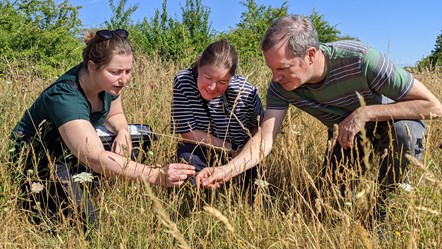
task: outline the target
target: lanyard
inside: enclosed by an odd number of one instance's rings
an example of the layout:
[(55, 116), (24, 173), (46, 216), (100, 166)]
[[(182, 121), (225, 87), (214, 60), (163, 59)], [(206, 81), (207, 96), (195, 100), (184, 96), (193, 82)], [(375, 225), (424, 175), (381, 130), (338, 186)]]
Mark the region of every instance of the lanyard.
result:
[[(227, 89), (226, 92), (222, 95), (223, 99), (223, 104), (224, 116), (227, 128), (227, 130), (226, 132), (228, 136), (233, 149), (236, 149), (237, 147), (232, 141), (230, 133), (230, 125), (228, 121), (229, 119), (226, 117), (230, 116), (231, 112), (229, 106), (227, 95)], [(208, 105), (208, 101), (202, 98), (203, 106), (209, 118), (209, 123), (210, 123), (212, 119)]]

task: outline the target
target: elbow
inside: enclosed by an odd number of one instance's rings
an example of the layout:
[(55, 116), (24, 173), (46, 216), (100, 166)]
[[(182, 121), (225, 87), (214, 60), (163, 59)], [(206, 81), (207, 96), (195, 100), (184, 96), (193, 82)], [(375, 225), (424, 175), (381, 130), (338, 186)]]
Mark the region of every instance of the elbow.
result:
[(442, 118), (442, 105), (440, 101), (434, 101), (437, 102), (433, 104), (431, 109), (429, 110), (433, 110), (430, 113), (428, 118), (431, 119), (438, 119)]
[(86, 165), (88, 167), (95, 173), (97, 173), (102, 175), (106, 172), (105, 171), (101, 162), (100, 157), (100, 156), (104, 156), (103, 153), (97, 152), (98, 153), (93, 153), (85, 157), (82, 157), (81, 159), (82, 163)]

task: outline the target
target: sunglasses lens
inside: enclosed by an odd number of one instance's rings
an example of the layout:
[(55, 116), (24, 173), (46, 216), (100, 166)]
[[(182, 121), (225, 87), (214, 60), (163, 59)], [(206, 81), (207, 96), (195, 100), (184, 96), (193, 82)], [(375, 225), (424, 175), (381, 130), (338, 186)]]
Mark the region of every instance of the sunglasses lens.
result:
[(97, 31), (96, 34), (97, 35), (104, 40), (107, 40), (112, 38), (113, 36), (112, 31), (108, 30), (99, 30), (101, 31)]
[(114, 32), (115, 34), (121, 38), (127, 38), (128, 36), (128, 31), (127, 31), (123, 29), (116, 29)]

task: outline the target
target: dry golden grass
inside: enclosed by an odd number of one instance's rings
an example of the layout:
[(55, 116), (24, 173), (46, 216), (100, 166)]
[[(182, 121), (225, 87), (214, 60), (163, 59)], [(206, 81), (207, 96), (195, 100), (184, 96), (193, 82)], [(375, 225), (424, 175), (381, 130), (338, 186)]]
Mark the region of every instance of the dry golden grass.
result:
[[(120, 181), (103, 181), (103, 186), (96, 194), (96, 205), (99, 210), (99, 226), (85, 234), (67, 224), (60, 224), (55, 227), (56, 233), (46, 232), (49, 228), (44, 225), (33, 225), (17, 206), (20, 195), (15, 181), (6, 170), (10, 145), (8, 137), (11, 130), (24, 111), (53, 78), (43, 78), (26, 71), (11, 68), (11, 72), (0, 79), (0, 130), (2, 134), (0, 148), (0, 248), (213, 248), (442, 248), (442, 158), (439, 144), (442, 140), (442, 126), (439, 120), (428, 122), (429, 132), (426, 143), (426, 153), (423, 161), (414, 164), (411, 168), (411, 183), (416, 190), (409, 192), (399, 192), (387, 207), (388, 222), (382, 227), (383, 237), (379, 237), (377, 228), (364, 226), (376, 195), (374, 182), (370, 175), (360, 180), (355, 200), (338, 211), (333, 208), (333, 196), (318, 204), (328, 218), (320, 220), (310, 211), (314, 208), (306, 204), (300, 193), (316, 176), (322, 163), (326, 144), (326, 129), (313, 118), (292, 107), (270, 156), (266, 158), (260, 169), (261, 178), (270, 184), (260, 187), (253, 207), (239, 197), (239, 192), (235, 187), (222, 190), (212, 199), (202, 198), (203, 193), (186, 187), (166, 190), (158, 187)], [(168, 126), (173, 77), (182, 66), (138, 55), (131, 84), (124, 92), (124, 106), (129, 122), (149, 124), (160, 137), (151, 148), (155, 155), (146, 161), (151, 165), (173, 162), (177, 137), (169, 132)], [(241, 73), (258, 87), (263, 98), (271, 75), (261, 60), (254, 64), (240, 68)], [(442, 98), (442, 73), (425, 71), (414, 72), (416, 77), (426, 84), (438, 97)]]

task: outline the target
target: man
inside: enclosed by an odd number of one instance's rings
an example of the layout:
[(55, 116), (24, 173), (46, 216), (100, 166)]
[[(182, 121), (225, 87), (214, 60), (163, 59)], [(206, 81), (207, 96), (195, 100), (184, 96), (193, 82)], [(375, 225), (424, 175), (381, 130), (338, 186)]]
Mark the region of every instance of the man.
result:
[[(266, 63), (272, 72), (272, 79), (267, 94), (267, 108), (261, 129), (245, 146), (237, 156), (227, 164), (220, 167), (208, 168), (198, 174), (197, 179), (205, 187), (216, 188), (236, 175), (257, 165), (263, 158), (269, 154), (287, 111), (289, 103), (312, 115), (328, 127), (329, 140), (335, 140), (334, 147), (328, 148), (322, 173), (323, 179), (317, 183), (317, 187), (321, 188), (322, 182), (326, 176), (341, 187), (342, 194), (346, 187), (336, 172), (343, 173), (343, 162), (357, 152), (361, 152), (360, 131), (364, 128), (369, 139), (380, 154), (388, 148), (388, 155), (381, 162), (379, 170), (379, 184), (390, 187), (403, 180), (405, 168), (409, 162), (405, 157), (406, 152), (419, 159), (423, 152), (423, 140), (427, 130), (421, 119), (442, 115), (442, 107), (440, 102), (424, 85), (403, 69), (397, 67), (383, 55), (362, 43), (354, 41), (341, 41), (333, 43), (319, 44), (317, 32), (310, 20), (304, 16), (294, 15), (276, 19), (266, 33), (261, 43)], [(337, 125), (337, 135), (333, 136), (333, 125)], [(358, 171), (361, 175), (366, 171), (364, 167)], [(360, 102), (358, 95), (364, 99), (365, 105)], [(362, 160), (362, 156), (355, 160)]]

